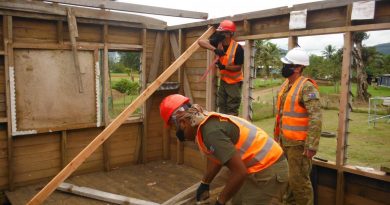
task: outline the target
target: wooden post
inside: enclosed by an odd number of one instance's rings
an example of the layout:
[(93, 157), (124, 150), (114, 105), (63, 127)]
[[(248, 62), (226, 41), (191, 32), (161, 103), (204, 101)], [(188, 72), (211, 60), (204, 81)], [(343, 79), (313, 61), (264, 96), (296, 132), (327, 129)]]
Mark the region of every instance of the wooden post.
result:
[(163, 159), (167, 160), (170, 159), (170, 133), (171, 129), (170, 128), (172, 127), (166, 127), (164, 124), (163, 131)]
[(184, 162), (184, 143), (180, 141), (177, 138), (177, 142), (176, 146), (177, 150), (176, 155), (176, 160), (177, 164), (183, 164)]
[[(216, 100), (217, 84), (217, 80), (216, 73), (218, 69), (215, 70), (208, 73), (206, 80), (206, 110), (211, 111), (216, 111)], [(208, 66), (212, 63), (215, 58), (215, 54), (214, 53), (207, 49), (207, 66)], [(212, 27), (210, 24), (209, 27)]]
[[(104, 114), (104, 122), (106, 127), (108, 126), (110, 122), (109, 109), (108, 104), (109, 106), (109, 94), (111, 91), (110, 80), (109, 75), (109, 64), (108, 59), (109, 61), (108, 54), (108, 25), (104, 23), (103, 28), (103, 39), (104, 43), (103, 56), (103, 77), (104, 81), (103, 96), (103, 100), (104, 106), (103, 104)], [(107, 139), (103, 144), (103, 158), (104, 170), (108, 172), (111, 168), (110, 160), (109, 155), (110, 139)]]
[(154, 81), (121, 113), (85, 148), (63, 169), (59, 173), (37, 194), (27, 203), (31, 205), (36, 204), (41, 204), (58, 186), (80, 166), (105, 140), (109, 138), (112, 133), (115, 132), (118, 127), (140, 106), (181, 66), (185, 61), (189, 59), (192, 54), (199, 48), (198, 41), (200, 39), (204, 39), (209, 37), (215, 32), (215, 28), (210, 28), (197, 40), (176, 60)]
[(77, 49), (77, 44), (76, 39), (78, 36), (77, 23), (73, 12), (71, 8), (67, 8), (68, 15), (67, 15), (69, 31), (70, 39), (72, 47), (72, 52), (73, 54), (75, 67), (79, 85), (79, 92), (82, 93), (83, 93), (83, 86), (81, 73), (82, 74), (86, 73), (84, 72), (86, 71), (82, 68), (84, 67), (80, 67)]
[(251, 101), (252, 97), (251, 93), (252, 91), (252, 82), (251, 69), (254, 65), (253, 64), (253, 50), (252, 48), (253, 44), (253, 40), (247, 40), (245, 41), (244, 54), (244, 62), (243, 69), (244, 75), (243, 88), (243, 92), (242, 109), (243, 107), (242, 113), (242, 117), (247, 120), (251, 121), (252, 119), (252, 105)]
[(8, 171), (8, 186), (10, 191), (14, 190), (14, 182), (13, 159), (13, 144), (12, 131), (12, 127), (17, 125), (12, 125), (11, 114), (10, 88), (10, 84), (9, 73), (11, 68), (14, 69), (13, 43), (13, 29), (12, 16), (3, 16), (3, 24), (4, 46), (4, 50), (5, 54), (4, 58), (5, 64), (4, 68), (5, 72), (6, 90), (6, 96), (7, 110), (6, 108), (7, 116), (7, 122), (8, 120), (7, 129), (7, 149)]
[(349, 115), (350, 109), (348, 104), (350, 96), (350, 80), (351, 72), (350, 74), (351, 64), (351, 56), (353, 44), (352, 39), (352, 33), (347, 31), (344, 35), (343, 62), (342, 60), (341, 90), (340, 101), (338, 128), (336, 161), (337, 171), (338, 172), (337, 177), (336, 203), (336, 204), (340, 205), (344, 203), (344, 181), (343, 166), (346, 160), (346, 140), (348, 135)]
[(67, 162), (67, 131), (65, 130), (61, 132), (61, 148), (60, 146), (61, 154), (61, 167), (64, 168), (66, 166)]
[[(140, 133), (140, 137), (137, 145), (140, 147), (140, 153), (138, 157), (138, 162), (145, 163), (146, 161), (146, 150), (147, 146), (146, 143), (146, 139), (148, 127), (148, 119), (149, 119), (147, 115), (148, 111), (147, 110), (147, 105), (146, 101), (145, 101), (142, 107), (143, 119), (142, 128)], [(147, 74), (146, 76), (147, 67), (146, 63), (147, 59), (147, 29), (143, 29), (142, 38), (142, 44), (143, 46), (141, 63), (142, 69), (141, 67), (142, 73), (142, 79), (143, 79), (142, 83), (142, 87), (143, 91), (146, 89), (147, 85)]]
[(298, 43), (298, 37), (296, 36), (289, 36), (288, 41), (288, 49), (290, 50), (296, 47), (297, 47)]

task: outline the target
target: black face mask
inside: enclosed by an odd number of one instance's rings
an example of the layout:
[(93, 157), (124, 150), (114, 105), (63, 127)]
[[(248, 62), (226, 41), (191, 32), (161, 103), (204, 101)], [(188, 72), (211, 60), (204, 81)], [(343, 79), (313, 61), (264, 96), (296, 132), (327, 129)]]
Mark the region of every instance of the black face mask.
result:
[(282, 76), (285, 78), (287, 78), (291, 76), (294, 72), (294, 65), (292, 64), (284, 64), (282, 70)]
[(182, 129), (178, 128), (177, 127), (176, 136), (179, 140), (180, 141), (182, 142), (185, 141), (184, 131)]

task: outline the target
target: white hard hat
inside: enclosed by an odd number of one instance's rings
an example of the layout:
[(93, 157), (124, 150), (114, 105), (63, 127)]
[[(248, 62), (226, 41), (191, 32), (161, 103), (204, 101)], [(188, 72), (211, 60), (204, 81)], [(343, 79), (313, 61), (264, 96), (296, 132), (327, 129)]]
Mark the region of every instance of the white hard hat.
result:
[(309, 56), (305, 50), (299, 47), (296, 47), (292, 49), (285, 55), (287, 56), (282, 57), (281, 60), (284, 64), (291, 64), (308, 66), (309, 64)]

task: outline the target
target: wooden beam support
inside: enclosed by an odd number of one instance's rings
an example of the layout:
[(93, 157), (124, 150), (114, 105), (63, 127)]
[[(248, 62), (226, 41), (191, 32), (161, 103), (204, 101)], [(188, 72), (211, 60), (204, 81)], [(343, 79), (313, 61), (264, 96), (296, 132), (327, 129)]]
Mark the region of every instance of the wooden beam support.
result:
[(176, 60), (154, 81), (121, 113), (89, 144), (62, 170), (37, 194), (27, 203), (31, 205), (36, 204), (41, 204), (55, 189), (57, 187), (80, 166), (104, 141), (110, 137), (112, 133), (116, 131), (119, 126), (139, 107), (181, 66), (185, 61), (189, 59), (192, 54), (199, 48), (198, 41), (200, 39), (204, 39), (208, 38), (215, 32), (215, 28), (210, 28), (197, 40)]
[[(139, 143), (140, 147), (140, 152), (138, 160), (138, 162), (143, 163), (147, 162), (146, 161), (146, 155), (147, 143), (146, 145), (147, 140), (148, 120), (149, 119), (147, 113), (148, 113), (147, 106), (147, 101), (145, 101), (142, 106), (143, 120), (142, 128), (142, 132), (139, 134), (141, 135)], [(142, 80), (143, 78), (142, 85), (142, 92), (143, 90), (144, 92), (147, 87), (147, 77), (148, 77), (146, 72), (147, 70), (147, 39), (148, 31), (147, 29), (143, 29), (142, 36), (142, 44), (144, 48), (142, 51), (141, 65), (142, 75)]]
[(7, 123), (7, 151), (8, 173), (8, 187), (10, 191), (14, 190), (14, 173), (13, 166), (14, 168), (13, 157), (13, 145), (12, 130), (12, 126), (17, 126), (12, 124), (11, 114), (10, 79), (10, 69), (13, 73), (14, 67), (13, 44), (13, 22), (12, 16), (3, 16), (3, 27), (4, 49), (5, 54), (4, 59), (4, 63), (6, 91), (6, 105), (7, 109), (6, 109), (8, 125)]
[(61, 167), (64, 168), (67, 164), (67, 132), (68, 131), (65, 130), (61, 131), (61, 137), (60, 135), (61, 141), (60, 139), (61, 143), (60, 149), (61, 151)]
[[(216, 74), (218, 71), (218, 69), (214, 68), (214, 69), (210, 71), (206, 78), (206, 109), (210, 111), (216, 111), (216, 107), (217, 85), (218, 78), (217, 78)], [(207, 66), (210, 66), (213, 62), (216, 57), (214, 53), (207, 49), (206, 51), (207, 53)], [(209, 25), (209, 29), (211, 27), (213, 27)]]
[(377, 23), (375, 24), (360, 25), (352, 26), (336, 27), (332, 28), (312, 29), (306, 30), (292, 31), (275, 33), (263, 34), (250, 35), (244, 36), (240, 36), (236, 38), (239, 41), (248, 40), (267, 39), (282, 38), (292, 36), (303, 36), (320, 35), (325, 34), (342, 33), (346, 32), (363, 31), (368, 31), (383, 30), (390, 29), (390, 23)]
[(242, 70), (243, 68), (244, 75), (243, 86), (242, 113), (242, 117), (247, 120), (251, 121), (252, 119), (252, 86), (253, 88), (252, 81), (252, 76), (251, 71), (254, 65), (254, 53), (252, 48), (253, 46), (253, 40), (247, 40), (245, 41), (244, 52), (244, 64)]
[(298, 46), (298, 37), (296, 36), (289, 36), (288, 39), (288, 50), (290, 50)]
[(81, 6), (91, 7), (105, 9), (109, 9), (123, 11), (149, 14), (169, 16), (178, 17), (190, 18), (199, 19), (208, 19), (208, 13), (190, 11), (175, 9), (159, 7), (142, 5), (129, 3), (125, 3), (112, 1), (98, 0), (91, 1), (87, 0), (80, 0), (76, 1), (72, 0), (48, 0), (53, 2), (69, 4)]
[(160, 205), (157, 203), (143, 200), (129, 197), (111, 193), (98, 190), (86, 187), (82, 187), (78, 186), (68, 183), (61, 183), (57, 190), (64, 191), (62, 192), (70, 193), (81, 196), (98, 200), (115, 204), (121, 204), (142, 205)]
[(350, 109), (348, 104), (350, 97), (350, 91), (351, 83), (350, 85), (351, 71), (351, 59), (353, 44), (351, 31), (344, 34), (343, 62), (342, 63), (341, 88), (340, 101), (338, 132), (336, 159), (337, 175), (336, 200), (336, 204), (340, 205), (344, 204), (344, 194), (345, 190), (344, 181), (344, 174), (342, 169), (345, 163), (346, 159), (346, 154), (347, 148), (346, 142), (348, 135), (349, 115)]
[(68, 8), (68, 16), (67, 14), (68, 20), (68, 25), (70, 38), (72, 49), (73, 56), (76, 73), (78, 81), (79, 91), (81, 93), (85, 92), (84, 91), (82, 78), (82, 74), (85, 74), (85, 70), (80, 67), (79, 58), (77, 50), (77, 44), (76, 39), (78, 36), (77, 23), (73, 12), (71, 8)]
[(170, 135), (171, 127), (166, 127), (164, 124), (163, 129), (163, 159), (166, 160), (170, 159)]
[[(103, 91), (103, 104), (104, 102), (103, 109), (104, 123), (106, 128), (108, 126), (110, 122), (109, 109), (109, 99), (111, 91), (111, 87), (110, 76), (109, 72), (110, 72), (109, 68), (108, 45), (108, 25), (106, 24), (104, 25), (103, 26), (103, 39), (104, 43), (103, 56), (103, 78), (104, 82)], [(103, 156), (104, 170), (108, 172), (111, 168), (110, 162), (109, 155), (110, 140), (108, 138), (103, 144)]]
[[(143, 27), (160, 30), (165, 30), (166, 26), (166, 22), (152, 18), (143, 16), (126, 13), (113, 12), (104, 10), (99, 10), (86, 8), (76, 7), (71, 7), (76, 17), (86, 18), (87, 19), (104, 20), (104, 21), (108, 20), (126, 22), (143, 24)], [(8, 1), (1, 1), (0, 8), (12, 10), (17, 11), (30, 12), (44, 14), (49, 14), (63, 16), (67, 16), (67, 10), (68, 6), (56, 5), (35, 1), (29, 1), (27, 4), (26, 1), (18, 0), (13, 0), (12, 2)]]

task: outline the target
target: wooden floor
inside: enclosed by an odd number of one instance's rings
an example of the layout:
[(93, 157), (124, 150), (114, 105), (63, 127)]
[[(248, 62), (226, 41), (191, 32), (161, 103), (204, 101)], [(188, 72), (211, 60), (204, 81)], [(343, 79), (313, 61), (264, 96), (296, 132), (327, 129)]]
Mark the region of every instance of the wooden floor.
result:
[[(97, 172), (89, 174), (71, 177), (64, 181), (79, 186), (83, 186), (96, 189), (103, 191), (158, 203), (162, 203), (200, 180), (202, 176), (202, 172), (184, 165), (177, 165), (169, 161), (157, 161), (142, 165), (134, 165), (127, 167), (118, 169), (108, 172)], [(85, 205), (94, 204), (106, 204), (108, 203), (64, 193), (56, 190), (43, 204), (69, 204), (76, 205), (81, 204)], [(7, 192), (6, 194), (11, 204), (16, 205), (26, 204), (46, 183), (42, 183), (19, 188), (12, 192)]]

